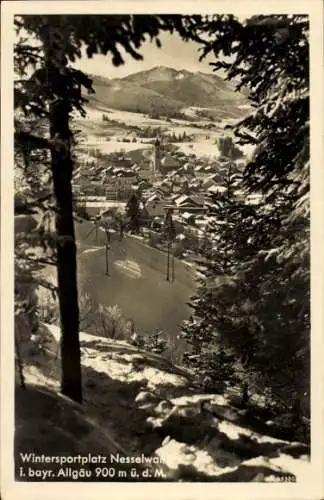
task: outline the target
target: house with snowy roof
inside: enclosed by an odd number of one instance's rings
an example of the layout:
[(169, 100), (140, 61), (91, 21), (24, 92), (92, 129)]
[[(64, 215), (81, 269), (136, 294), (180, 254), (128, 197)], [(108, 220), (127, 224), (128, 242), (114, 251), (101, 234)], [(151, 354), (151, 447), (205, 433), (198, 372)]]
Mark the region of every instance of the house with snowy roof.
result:
[(159, 169), (161, 173), (166, 174), (170, 172), (171, 171), (178, 169), (180, 164), (179, 163), (177, 159), (168, 154), (167, 154), (160, 160)]
[(210, 195), (220, 195), (227, 191), (225, 186), (222, 186), (213, 184), (207, 189), (207, 193)]
[(182, 166), (182, 169), (181, 169), (186, 175), (190, 175), (190, 176), (194, 175), (194, 167), (193, 163), (187, 162)]
[(147, 200), (145, 204), (146, 210), (150, 217), (163, 217), (165, 214), (165, 209), (167, 202), (166, 197), (161, 193), (156, 192), (150, 196)]
[(202, 180), (202, 184), (204, 189), (208, 189), (211, 186), (215, 185), (217, 177), (218, 177), (217, 174), (213, 173), (214, 174), (210, 174), (207, 176)]
[(203, 212), (205, 211), (204, 202), (201, 198), (197, 196), (181, 195), (180, 196), (174, 199), (173, 202), (174, 207), (179, 211), (196, 212)]
[(196, 214), (189, 212), (184, 212), (181, 214), (181, 218), (185, 224), (190, 224), (190, 225), (195, 223)]
[(246, 204), (251, 205), (259, 205), (262, 201), (263, 197), (262, 194), (258, 193), (253, 193), (255, 194), (250, 194), (246, 196), (245, 201)]

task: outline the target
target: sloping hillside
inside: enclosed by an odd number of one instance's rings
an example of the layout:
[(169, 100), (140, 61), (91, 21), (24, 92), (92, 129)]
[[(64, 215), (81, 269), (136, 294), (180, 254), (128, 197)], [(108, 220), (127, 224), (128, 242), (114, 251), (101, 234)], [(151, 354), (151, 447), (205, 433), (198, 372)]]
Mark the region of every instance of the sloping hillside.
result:
[(157, 112), (163, 115), (168, 115), (180, 110), (183, 106), (182, 102), (175, 99), (170, 99), (162, 94), (151, 89), (147, 89), (143, 86), (116, 80), (110, 80), (103, 77), (94, 77), (93, 86), (95, 90), (95, 94), (89, 97), (90, 105), (97, 107), (105, 107), (127, 111), (146, 113), (147, 114)]
[(102, 77), (93, 76), (93, 85), (96, 92), (90, 99), (90, 103), (94, 106), (100, 106), (123, 110), (172, 116), (176, 112), (191, 106), (204, 108), (205, 116), (209, 116), (223, 118), (227, 113), (229, 117), (238, 117), (244, 114), (243, 106), (248, 104), (246, 97), (242, 94), (234, 91), (232, 86), (216, 75), (198, 72), (194, 73), (183, 70), (179, 71), (161, 66), (145, 71), (136, 73), (120, 79), (109, 79)]
[(90, 294), (97, 303), (108, 305), (118, 305), (125, 318), (130, 318), (134, 321), (136, 328), (144, 334), (150, 334), (157, 328), (163, 331), (173, 347), (173, 355), (176, 356), (183, 343), (176, 338), (178, 333), (178, 325), (191, 314), (191, 310), (187, 304), (195, 289), (195, 279), (192, 269), (176, 258), (174, 268), (175, 280), (172, 284), (166, 281), (166, 255), (159, 251), (144, 244), (141, 240), (127, 235), (120, 242), (119, 235), (112, 237), (111, 246), (108, 254), (109, 278), (105, 274), (105, 233), (99, 230), (97, 242), (92, 223), (85, 221), (80, 224), (76, 224), (76, 232), (79, 250), (78, 269), (79, 289)]
[(115, 79), (117, 80), (130, 83), (137, 85), (149, 84), (149, 83), (157, 81), (172, 82), (180, 76), (182, 75), (186, 76), (190, 75), (190, 71), (182, 70), (178, 71), (176, 69), (164, 66), (157, 66), (145, 71), (136, 72), (120, 79)]
[[(17, 387), (15, 439), (16, 474), (18, 480), (27, 480), (20, 473), (19, 467), (37, 469), (40, 464), (23, 461), (24, 453), (30, 453), (31, 447), (36, 455), (43, 454), (60, 457), (99, 455), (107, 457), (105, 468), (115, 470), (112, 477), (103, 477), (94, 464), (81, 465), (80, 461), (63, 465), (52, 462), (41, 468), (51, 471), (45, 478), (49, 481), (58, 480), (71, 481), (73, 472), (81, 480), (80, 469), (91, 471), (91, 481), (165, 480), (233, 482), (254, 481), (303, 481), (309, 472), (309, 447), (300, 443), (293, 443), (274, 437), (264, 424), (262, 433), (254, 421), (249, 421), (243, 411), (234, 406), (233, 397), (198, 393), (191, 388), (190, 375), (156, 355), (138, 349), (124, 342), (101, 338), (81, 333), (81, 342), (84, 400), (82, 407), (59, 395), (60, 361), (59, 345), (60, 332), (57, 327), (44, 325), (41, 333), (24, 357), (24, 371), (27, 387), (26, 391)], [(122, 457), (138, 457), (138, 464), (134, 466), (137, 476), (132, 477), (128, 463), (111, 464), (112, 456), (118, 454)], [(152, 465), (144, 465), (150, 471), (143, 476), (143, 464), (148, 459)], [(208, 411), (202, 409), (202, 400), (207, 404)], [(57, 476), (62, 467), (66, 473)], [(35, 347), (41, 341), (42, 349)], [(119, 476), (118, 470), (125, 471)]]
[[(187, 304), (196, 287), (192, 268), (175, 258), (174, 273), (175, 279), (173, 283), (167, 282), (165, 277), (166, 267), (166, 254), (144, 244), (140, 239), (127, 235), (120, 241), (118, 234), (112, 236), (111, 247), (108, 254), (109, 277), (105, 274), (106, 268), (105, 244), (106, 238), (104, 231), (99, 230), (97, 239), (93, 223), (87, 221), (75, 222), (75, 227), (78, 249), (78, 280), (79, 292), (89, 294), (95, 303), (110, 306), (118, 305), (124, 318), (133, 320), (136, 329), (144, 335), (151, 334), (157, 329), (161, 329), (172, 347), (174, 359), (178, 356), (184, 345), (184, 341), (177, 338), (179, 324), (190, 315), (191, 309)], [(17, 233), (35, 229), (37, 223), (35, 216), (15, 216), (15, 229)], [(47, 276), (51, 275), (56, 282), (56, 269), (50, 265), (44, 272)]]
[(142, 86), (156, 91), (165, 96), (182, 101), (186, 106), (196, 106), (209, 108), (216, 107), (230, 103), (234, 106), (236, 104), (241, 104), (245, 100), (241, 94), (233, 91), (224, 80), (214, 75), (199, 73), (179, 72), (172, 81), (156, 80), (142, 83)]

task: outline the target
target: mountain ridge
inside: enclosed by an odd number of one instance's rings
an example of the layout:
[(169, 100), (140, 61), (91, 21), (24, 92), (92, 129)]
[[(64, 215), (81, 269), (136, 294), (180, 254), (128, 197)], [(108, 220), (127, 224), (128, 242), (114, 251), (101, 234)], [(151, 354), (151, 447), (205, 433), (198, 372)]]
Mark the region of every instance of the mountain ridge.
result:
[(164, 115), (171, 117), (182, 110), (189, 107), (196, 107), (210, 109), (210, 113), (206, 113), (206, 117), (217, 118), (217, 111), (221, 110), (224, 116), (224, 108), (228, 107), (231, 116), (241, 117), (244, 113), (241, 106), (249, 103), (245, 95), (234, 90), (232, 85), (219, 76), (211, 73), (198, 72), (191, 72), (187, 70), (178, 70), (164, 66), (156, 66), (148, 70), (141, 71), (119, 78), (111, 78), (93, 75), (89, 75), (93, 80), (93, 86), (96, 93), (89, 99), (91, 104), (99, 103), (108, 108), (151, 114)]

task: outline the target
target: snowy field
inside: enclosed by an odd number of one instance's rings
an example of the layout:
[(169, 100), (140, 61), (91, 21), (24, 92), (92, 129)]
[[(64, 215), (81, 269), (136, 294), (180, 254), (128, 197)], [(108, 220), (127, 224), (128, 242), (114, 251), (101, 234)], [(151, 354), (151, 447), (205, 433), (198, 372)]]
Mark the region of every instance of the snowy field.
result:
[[(172, 121), (167, 121), (164, 119), (154, 119), (142, 113), (138, 113), (115, 110), (107, 108), (98, 109), (88, 108), (86, 118), (81, 120), (77, 120), (78, 124), (82, 127), (86, 134), (86, 138), (82, 141), (82, 149), (86, 148), (91, 149), (98, 149), (107, 154), (120, 151), (129, 152), (129, 151), (151, 149), (147, 143), (140, 142), (140, 138), (137, 138), (137, 142), (123, 142), (122, 139), (127, 133), (127, 125), (143, 128), (150, 126), (151, 127), (161, 127), (166, 133), (173, 134), (186, 134), (194, 138), (191, 142), (174, 143), (179, 147), (180, 151), (188, 155), (194, 154), (198, 157), (208, 157), (213, 158), (218, 157), (219, 153), (216, 142), (219, 137), (229, 134), (231, 132), (224, 130), (225, 125), (233, 124), (236, 121), (230, 118), (221, 121), (216, 128), (211, 129), (201, 128), (194, 126), (188, 121), (180, 119), (172, 119)], [(119, 126), (102, 121), (102, 114), (107, 114), (111, 120), (119, 121)], [(242, 148), (247, 157), (249, 158), (253, 149), (247, 145)], [(186, 112), (192, 115), (195, 113), (196, 108), (187, 108)], [(110, 137), (107, 142), (107, 133), (104, 131), (110, 131)], [(211, 122), (206, 121), (201, 121), (202, 126)], [(136, 131), (131, 135), (136, 137)]]
[(179, 151), (180, 151), (187, 155), (194, 154), (198, 157), (208, 157), (214, 159), (219, 156), (219, 150), (216, 144), (210, 141), (204, 140), (205, 141), (200, 141), (188, 143), (178, 143)]
[(102, 153), (108, 154), (114, 152), (118, 152), (125, 151), (125, 152), (144, 149), (148, 149), (148, 145), (137, 142), (138, 143), (133, 143), (125, 142), (114, 140), (106, 141), (104, 136), (100, 137), (101, 136), (94, 136), (88, 135), (88, 137), (82, 144), (82, 148), (87, 149), (100, 149)]

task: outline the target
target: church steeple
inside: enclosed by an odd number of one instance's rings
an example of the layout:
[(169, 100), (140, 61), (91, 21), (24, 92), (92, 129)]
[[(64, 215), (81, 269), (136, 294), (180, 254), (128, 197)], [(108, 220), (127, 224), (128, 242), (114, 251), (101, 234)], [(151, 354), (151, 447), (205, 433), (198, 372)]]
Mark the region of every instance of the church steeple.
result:
[(153, 169), (154, 173), (159, 173), (160, 169), (161, 153), (160, 147), (161, 143), (159, 137), (156, 137), (156, 139), (154, 145), (154, 156)]

